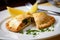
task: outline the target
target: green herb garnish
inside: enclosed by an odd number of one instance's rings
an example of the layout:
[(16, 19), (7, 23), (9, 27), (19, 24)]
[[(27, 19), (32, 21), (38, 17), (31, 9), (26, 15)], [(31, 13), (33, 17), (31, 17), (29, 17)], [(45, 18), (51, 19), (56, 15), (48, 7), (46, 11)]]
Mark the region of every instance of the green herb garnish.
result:
[(46, 28), (47, 31), (49, 28)]
[(48, 28), (46, 28), (46, 32), (47, 30), (48, 32), (52, 30)]
[(27, 31), (26, 29), (26, 34), (31, 34), (35, 35), (37, 31), (38, 32), (41, 32), (38, 30), (34, 30), (28, 29)]
[(34, 32), (32, 35), (34, 36), (32, 37), (34, 37), (38, 34)]
[(52, 30), (48, 29), (47, 32), (48, 30), (48, 32)]
[(37, 35), (37, 33), (33, 33), (33, 35)]
[(52, 31), (54, 31), (53, 29)]
[(41, 32), (45, 32), (45, 30), (43, 29), (41, 29)]
[(30, 29), (26, 30), (27, 33), (25, 34), (31, 34)]
[(40, 32), (38, 30), (34, 30), (28, 29), (27, 32)]
[[(44, 29), (36, 30), (34, 30), (30, 29), (26, 30), (26, 34), (33, 35), (33, 36), (37, 35), (37, 32), (39, 34), (41, 32), (45, 32), (46, 31), (51, 32), (49, 31), (54, 31), (54, 26), (53, 24), (51, 28), (53, 27), (53, 29), (50, 29), (49, 27)], [(23, 29), (22, 31), (19, 32), (23, 34)]]
[(19, 33), (23, 34), (24, 33), (22, 29)]
[(54, 25), (51, 26), (54, 28)]

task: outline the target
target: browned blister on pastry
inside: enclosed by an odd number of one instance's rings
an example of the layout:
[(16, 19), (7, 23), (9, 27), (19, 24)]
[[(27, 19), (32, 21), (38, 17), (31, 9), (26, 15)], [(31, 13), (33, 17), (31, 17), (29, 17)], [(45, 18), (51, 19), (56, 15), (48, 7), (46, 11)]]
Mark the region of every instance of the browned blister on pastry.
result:
[(37, 28), (40, 29), (45, 28), (51, 26), (54, 22), (55, 24), (55, 18), (46, 14), (45, 12), (41, 12), (39, 13), (34, 13), (33, 15), (36, 25)]

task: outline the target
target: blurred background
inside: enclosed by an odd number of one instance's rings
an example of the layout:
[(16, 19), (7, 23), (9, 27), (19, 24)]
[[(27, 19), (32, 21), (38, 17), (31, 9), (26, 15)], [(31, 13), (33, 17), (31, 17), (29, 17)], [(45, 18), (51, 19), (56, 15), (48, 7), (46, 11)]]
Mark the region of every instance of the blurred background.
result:
[[(17, 7), (18, 6), (22, 6), (29, 2), (32, 4), (33, 4), (38, 0), (0, 0), (0, 11), (6, 9), (6, 6)], [(41, 4), (42, 3), (47, 2), (47, 0), (39, 0)]]
[(32, 4), (33, 4), (37, 1), (40, 1), (40, 4), (43, 3), (49, 2), (54, 5), (60, 7), (60, 0), (0, 0), (0, 11), (6, 9), (6, 5), (7, 6), (13, 7), (22, 6), (28, 3), (28, 2)]

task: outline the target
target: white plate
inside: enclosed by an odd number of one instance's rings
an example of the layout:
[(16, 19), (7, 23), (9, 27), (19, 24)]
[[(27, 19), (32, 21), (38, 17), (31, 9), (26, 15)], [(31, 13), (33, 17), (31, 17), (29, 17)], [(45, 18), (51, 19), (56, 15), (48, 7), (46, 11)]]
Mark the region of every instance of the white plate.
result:
[[(6, 29), (6, 24), (7, 20), (11, 19), (8, 17), (10, 16), (8, 12), (6, 11), (8, 10), (3, 10), (5, 11), (1, 11), (0, 14), (0, 29), (3, 33), (3, 34), (0, 33), (0, 37), (3, 36), (4, 33), (4, 35), (5, 36), (8, 38), (18, 39), (22, 40), (26, 39), (24, 40), (35, 39), (41, 39), (46, 38), (60, 34), (60, 16), (56, 16), (53, 15), (51, 16), (55, 16), (54, 17), (56, 20), (56, 22), (54, 26), (54, 31), (50, 32), (41, 32), (37, 35), (34, 37), (32, 36), (34, 35), (28, 35), (24, 33), (24, 34), (16, 33), (9, 31)], [(24, 32), (28, 29), (37, 29), (31, 25), (29, 26), (28, 27), (24, 29)], [(21, 10), (27, 11), (28, 9), (27, 8), (23, 6), (24, 7), (18, 7), (18, 9), (23, 9)]]

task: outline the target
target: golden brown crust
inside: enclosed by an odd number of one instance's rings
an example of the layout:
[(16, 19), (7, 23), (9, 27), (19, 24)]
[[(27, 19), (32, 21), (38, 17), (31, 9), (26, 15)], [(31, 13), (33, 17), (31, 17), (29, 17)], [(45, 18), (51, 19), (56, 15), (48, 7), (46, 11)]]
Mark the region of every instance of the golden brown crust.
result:
[(23, 29), (30, 24), (31, 23), (29, 23), (23, 27), (20, 27), (20, 24), (18, 28), (17, 26), (17, 29), (14, 28), (9, 26), (9, 22), (10, 22), (9, 20), (6, 24), (6, 28), (11, 31), (14, 32), (18, 32)]
[(16, 30), (16, 29), (9, 26), (9, 22), (10, 22), (9, 20), (6, 24), (6, 28), (11, 31), (16, 32), (20, 31), (19, 30), (17, 27), (18, 30)]
[[(55, 23), (55, 18), (51, 16), (44, 14), (45, 13), (39, 14), (40, 13), (36, 14), (38, 13), (34, 14), (33, 13), (34, 20), (35, 18), (36, 27), (39, 29), (45, 28), (50, 26)], [(24, 28), (26, 27), (20, 27), (23, 25), (19, 25), (16, 30), (14, 27), (10, 27), (9, 24), (9, 22), (12, 20), (9, 20), (6, 24), (6, 28), (11, 31), (16, 32), (18, 32)], [(26, 16), (28, 15), (20, 15), (17, 17), (15, 18), (19, 20), (17, 21), (22, 21), (23, 19), (27, 17), (32, 17), (30, 15)]]
[(17, 28), (17, 29), (13, 27), (10, 27), (9, 24), (10, 21), (9, 20), (6, 24), (6, 28), (11, 31), (14, 32), (18, 32), (23, 29), (30, 24), (29, 22), (27, 25), (26, 25), (22, 27), (19, 25)]
[(46, 23), (39, 25), (37, 25), (37, 29), (38, 27), (39, 29), (48, 27), (55, 23), (55, 18), (51, 16), (50, 15), (50, 20)]
[[(9, 23), (12, 21), (10, 19), (6, 24), (6, 28), (11, 31), (14, 32), (18, 32), (24, 28), (26, 26), (20, 27), (23, 25), (25, 25), (21, 23), (17, 28), (13, 27), (10, 27)], [(20, 15), (14, 18), (16, 19), (20, 22), (26, 18), (29, 18), (31, 16), (29, 15)], [(28, 25), (28, 24), (27, 23), (27, 25)]]
[(47, 13), (42, 12), (41, 13), (37, 13), (33, 14), (34, 19), (36, 24), (36, 27), (39, 29), (45, 28), (51, 26), (54, 22), (55, 24), (55, 18), (46, 14)]

